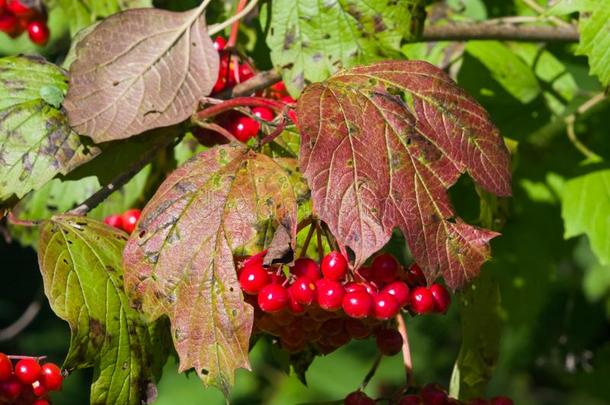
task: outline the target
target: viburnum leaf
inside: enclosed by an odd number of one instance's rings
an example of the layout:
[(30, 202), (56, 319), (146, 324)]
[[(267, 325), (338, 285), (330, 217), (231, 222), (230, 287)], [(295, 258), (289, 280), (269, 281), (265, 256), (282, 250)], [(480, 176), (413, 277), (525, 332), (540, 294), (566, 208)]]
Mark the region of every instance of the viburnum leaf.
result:
[(237, 368), (249, 368), (248, 348), (253, 319), (253, 308), (244, 302), (237, 278), (233, 254), (246, 255), (260, 252), (270, 244), (277, 228), (288, 232), (294, 245), (297, 212), (295, 196), (289, 177), (273, 159), (246, 149), (240, 145), (231, 144), (213, 148), (198, 155), (176, 170), (167, 178), (145, 208), (137, 228), (130, 238), (124, 254), (126, 288), (134, 303), (147, 315), (154, 319), (166, 314), (170, 318), (174, 343), (180, 358), (180, 371), (194, 368), (205, 385), (214, 385), (227, 394), (234, 380), (234, 373)]
[(67, 78), (63, 70), (41, 58), (26, 57), (9, 57), (0, 59), (0, 205), (14, 195), (19, 199), (32, 190), (38, 189), (59, 173), (66, 174), (79, 165), (91, 159), (100, 151), (96, 148), (89, 148), (84, 145), (78, 135), (70, 129), (64, 113), (52, 104), (61, 103), (61, 98), (67, 89)]
[(120, 11), (132, 8), (152, 7), (152, 0), (59, 0), (59, 4), (66, 15), (70, 27), (70, 31), (72, 35), (76, 34), (80, 30), (94, 23), (101, 18), (107, 17)]
[(579, 25), (580, 41), (576, 53), (580, 55), (585, 55), (589, 58), (590, 73), (598, 76), (602, 85), (607, 86), (610, 82), (610, 55), (608, 51), (610, 48), (610, 3), (606, 0), (578, 0), (580, 14)]
[(210, 93), (218, 75), (219, 58), (208, 35), (204, 13), (206, 1), (199, 8), (179, 13), (154, 8), (132, 9), (113, 15), (100, 23), (76, 45), (76, 59), (70, 66), (70, 86), (64, 105), (73, 128), (81, 134), (90, 136), (97, 142), (126, 138), (153, 128), (168, 126), (183, 121), (193, 113), (200, 99)]
[(324, 82), (307, 86), (298, 102), (298, 114), (302, 137), (300, 160), (302, 169), (312, 191), (314, 209), (327, 224), (340, 243), (349, 246), (355, 254), (355, 265), (359, 266), (389, 240), (393, 227), (399, 227), (405, 235), (414, 258), (425, 270), (428, 281), (442, 274), (450, 287), (457, 288), (477, 275), (481, 265), (489, 256), (488, 241), (498, 233), (468, 225), (455, 215), (446, 191), (466, 171), (485, 189), (495, 194), (505, 196), (510, 194), (509, 153), (498, 131), (483, 108), (463, 91), (441, 70), (426, 62), (416, 61), (389, 61), (343, 71)]
[(138, 312), (130, 307), (123, 286), (123, 272), (121, 258), (127, 237), (125, 233), (95, 220), (73, 215), (57, 215), (42, 224), (38, 256), (46, 294), (54, 312), (69, 323), (72, 334), (70, 348), (63, 366), (68, 369), (94, 367), (94, 379), (91, 389), (91, 404), (127, 404), (140, 405), (154, 399), (154, 375), (165, 361), (165, 353), (158, 341), (163, 337), (161, 324), (146, 324)]
[(306, 84), (323, 80), (340, 69), (384, 59), (400, 56), (400, 45), (403, 40), (414, 40), (422, 28), (425, 15), (422, 0), (361, 0), (322, 2), (318, 0), (274, 0), (270, 13), (270, 27), (268, 31), (267, 43), (271, 51), (272, 62), (281, 72), (287, 88), (292, 95), (298, 95)]

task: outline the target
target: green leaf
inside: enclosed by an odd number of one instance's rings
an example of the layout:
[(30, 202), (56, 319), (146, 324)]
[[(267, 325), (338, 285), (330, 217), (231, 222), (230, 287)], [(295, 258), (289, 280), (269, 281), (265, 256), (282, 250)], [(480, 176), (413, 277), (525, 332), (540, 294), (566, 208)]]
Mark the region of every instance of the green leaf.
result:
[(64, 11), (69, 22), (71, 35), (74, 35), (82, 29), (94, 23), (100, 19), (104, 18), (123, 10), (131, 8), (139, 8), (152, 7), (152, 0), (59, 0), (59, 4)]
[(400, 46), (402, 41), (415, 39), (423, 25), (424, 13), (422, 0), (398, 0), (390, 2), (383, 0), (362, 0), (323, 2), (316, 0), (277, 0), (272, 3), (270, 26), (267, 43), (271, 50), (271, 58), (274, 65), (281, 70), (287, 88), (293, 96), (297, 96), (306, 84), (324, 80), (341, 68), (346, 68), (384, 59), (400, 57)]
[(579, 4), (580, 17), (579, 24), (580, 41), (576, 53), (579, 55), (585, 55), (589, 58), (590, 73), (598, 76), (602, 85), (607, 86), (610, 82), (610, 48), (610, 0), (581, 0)]
[(76, 167), (91, 159), (100, 151), (96, 148), (87, 148), (77, 134), (71, 130), (63, 112), (51, 104), (56, 104), (67, 90), (67, 78), (64, 71), (54, 65), (36, 57), (8, 57), (0, 59), (0, 205), (14, 195), (19, 199), (30, 191), (41, 187), (59, 173), (66, 174)]
[(573, 178), (565, 182), (562, 195), (562, 216), (564, 221), (565, 231), (564, 235), (566, 239), (583, 234), (588, 236), (593, 252), (598, 256), (601, 265), (610, 265), (610, 168), (591, 172), (587, 174)]
[(465, 50), (470, 54), (476, 58), (490, 70), (492, 77), (506, 89), (510, 94), (523, 103), (528, 103), (537, 97), (540, 92), (540, 87), (538, 81), (531, 68), (525, 63), (506, 45), (498, 41), (468, 41)]
[(129, 404), (138, 405), (154, 399), (154, 373), (162, 364), (164, 351), (158, 340), (162, 335), (155, 325), (146, 325), (135, 310), (130, 307), (123, 286), (123, 275), (121, 257), (127, 238), (126, 234), (97, 221), (77, 216), (59, 215), (42, 224), (39, 251), (39, 263), (43, 278), (45, 291), (54, 312), (69, 323), (72, 334), (70, 348), (64, 363), (66, 369), (94, 367), (94, 380), (91, 389), (91, 404)]

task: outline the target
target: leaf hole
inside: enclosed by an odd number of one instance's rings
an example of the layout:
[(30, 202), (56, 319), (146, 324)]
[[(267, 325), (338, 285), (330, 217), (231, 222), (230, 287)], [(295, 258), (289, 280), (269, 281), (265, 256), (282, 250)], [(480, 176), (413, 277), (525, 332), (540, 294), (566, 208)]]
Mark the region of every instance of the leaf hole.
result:
[(209, 370), (205, 369), (202, 369), (201, 372), (202, 375), (207, 376), (209, 374)]
[(141, 238), (146, 234), (146, 230), (142, 230), (139, 234), (140, 239)]

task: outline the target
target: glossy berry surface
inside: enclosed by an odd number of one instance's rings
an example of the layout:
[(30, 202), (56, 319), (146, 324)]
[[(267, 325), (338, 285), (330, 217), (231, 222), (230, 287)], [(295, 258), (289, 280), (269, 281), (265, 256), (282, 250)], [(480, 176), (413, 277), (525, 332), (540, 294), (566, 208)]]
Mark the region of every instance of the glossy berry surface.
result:
[(138, 209), (131, 209), (126, 211), (122, 215), (122, 224), (123, 228), (126, 232), (131, 234), (135, 229), (138, 221), (141, 215), (141, 211)]
[(309, 305), (313, 303), (316, 298), (317, 293), (316, 286), (314, 281), (307, 277), (300, 277), (291, 285), (290, 290), (291, 296), (299, 303), (305, 305)]
[(349, 316), (353, 318), (364, 318), (368, 317), (371, 313), (373, 306), (373, 299), (369, 293), (365, 291), (355, 291), (349, 292), (344, 295), (342, 303), (342, 307), (345, 313)]
[(258, 118), (264, 121), (272, 121), (274, 117), (273, 111), (271, 109), (264, 107), (256, 107), (252, 109), (252, 114)]
[(317, 297), (318, 305), (323, 309), (330, 311), (335, 311), (341, 308), (345, 291), (342, 285), (337, 281), (326, 279), (321, 279), (316, 282), (316, 287), (318, 292)]
[(38, 398), (40, 399), (36, 399), (32, 404), (33, 405), (50, 405), (50, 402), (47, 400), (43, 398)]
[(344, 400), (344, 405), (374, 405), (375, 401), (371, 398), (361, 391), (354, 391), (346, 396)]
[(381, 293), (374, 297), (374, 314), (377, 319), (382, 320), (387, 320), (392, 318), (397, 315), (400, 309), (400, 306), (398, 301), (393, 295), (385, 293)]
[(407, 283), (410, 287), (421, 286), (426, 286), (426, 280), (423, 272), (419, 266), (415, 262), (409, 266), (407, 271), (407, 275), (406, 279)]
[(489, 401), (491, 405), (512, 405), (514, 404), (513, 400), (507, 397), (503, 396), (496, 396), (498, 397), (494, 397)]
[(18, 17), (28, 17), (34, 14), (34, 10), (26, 5), (20, 0), (6, 0), (6, 6), (7, 10), (13, 14)]
[(398, 405), (424, 405), (423, 399), (418, 395), (405, 395), (398, 403)]
[(405, 306), (409, 301), (410, 292), (409, 288), (407, 284), (401, 281), (396, 281), (387, 285), (381, 292), (383, 294), (389, 294), (395, 297), (400, 307)]
[(374, 279), (381, 283), (390, 283), (396, 280), (399, 266), (395, 258), (391, 255), (386, 253), (382, 253), (374, 258), (371, 264)]
[(238, 114), (233, 116), (229, 123), (225, 127), (235, 138), (242, 142), (246, 142), (250, 139), (256, 136), (260, 128), (260, 124), (252, 118), (242, 114)]
[(14, 34), (18, 30), (18, 26), (19, 20), (13, 15), (7, 14), (3, 14), (5, 15), (0, 15), (0, 31), (6, 33), (10, 35)]
[(45, 22), (41, 21), (33, 21), (27, 25), (27, 29), (30, 40), (35, 44), (40, 46), (44, 45), (48, 42), (50, 33), (48, 27)]
[(14, 371), (15, 376), (24, 384), (31, 384), (39, 378), (41, 371), (41, 367), (35, 359), (29, 358), (18, 360), (15, 366)]
[(14, 375), (7, 380), (0, 383), (0, 392), (4, 398), (9, 399), (7, 400), (13, 401), (18, 398), (21, 394), (23, 390), (23, 383)]
[(260, 265), (256, 264), (252, 264), (244, 267), (239, 274), (239, 282), (242, 290), (248, 294), (258, 294), (266, 285), (270, 284), (270, 278), (266, 270)]
[(5, 381), (9, 379), (13, 372), (12, 363), (10, 359), (4, 353), (0, 353), (0, 381)]
[(387, 356), (391, 356), (395, 355), (401, 351), (402, 347), (403, 341), (402, 337), (398, 331), (394, 329), (382, 329), (377, 331), (375, 336), (376, 342), (377, 347), (380, 353)]
[(429, 288), (433, 298), (434, 302), (434, 311), (441, 313), (446, 313), (450, 305), (451, 301), (451, 297), (449, 293), (446, 288), (442, 285), (438, 284), (432, 284)]
[(122, 216), (120, 215), (114, 214), (106, 217), (103, 222), (108, 225), (116, 228), (121, 229), (123, 228), (123, 223)]
[(409, 304), (412, 311), (417, 314), (425, 314), (429, 313), (433, 311), (435, 306), (434, 299), (430, 290), (424, 287), (417, 287), (413, 289), (410, 295)]
[(317, 280), (321, 278), (321, 274), (320, 269), (318, 263), (313, 260), (309, 258), (301, 258), (296, 260), (294, 264), (291, 268), (291, 273), (298, 277), (306, 277), (312, 280)]
[(41, 397), (45, 396), (48, 392), (49, 391), (43, 383), (39, 380), (38, 380), (33, 383), (32, 384), (32, 391), (35, 397)]
[(423, 386), (420, 392), (425, 404), (436, 405), (443, 405), (447, 402), (448, 397), (447, 393), (443, 389), (443, 388), (436, 384), (428, 384)]
[(225, 49), (227, 43), (226, 39), (220, 36), (216, 36), (213, 42), (213, 44), (214, 48), (219, 52)]
[(279, 311), (283, 309), (288, 305), (289, 299), (289, 295), (287, 289), (278, 284), (269, 284), (263, 288), (260, 292), (258, 296), (258, 304), (262, 311), (271, 313)]
[(336, 251), (332, 251), (324, 257), (321, 263), (321, 270), (324, 277), (330, 280), (338, 281), (344, 279), (347, 272), (348, 267), (348, 263), (345, 257), (341, 253)]

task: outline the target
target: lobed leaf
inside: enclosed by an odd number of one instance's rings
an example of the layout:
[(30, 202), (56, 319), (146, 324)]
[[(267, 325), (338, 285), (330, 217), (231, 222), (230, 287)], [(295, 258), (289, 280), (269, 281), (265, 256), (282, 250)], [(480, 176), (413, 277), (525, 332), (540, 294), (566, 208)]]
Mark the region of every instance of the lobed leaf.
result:
[(295, 193), (288, 174), (270, 157), (247, 150), (241, 145), (231, 144), (210, 149), (196, 156), (171, 174), (145, 208), (137, 228), (130, 238), (124, 253), (127, 292), (144, 313), (153, 318), (168, 315), (172, 324), (172, 333), (175, 346), (180, 357), (180, 371), (194, 368), (204, 384), (217, 386), (227, 394), (234, 380), (234, 371), (238, 368), (249, 368), (248, 348), (253, 319), (253, 308), (245, 303), (237, 279), (233, 254), (245, 255), (259, 252), (274, 242), (277, 229), (282, 229), (281, 234), (290, 236), (286, 242), (294, 246), (297, 213)]
[(94, 380), (91, 390), (91, 404), (139, 404), (150, 401), (154, 385), (153, 373), (164, 363), (164, 352), (157, 343), (162, 335), (155, 325), (148, 325), (142, 321), (137, 311), (131, 308), (123, 288), (123, 275), (121, 257), (127, 238), (126, 234), (97, 221), (73, 215), (57, 215), (42, 224), (38, 256), (46, 293), (53, 311), (61, 318), (68, 322), (72, 333), (70, 347), (64, 366), (68, 370), (94, 366)]
[(70, 31), (72, 35), (94, 23), (99, 19), (107, 17), (120, 11), (132, 8), (152, 7), (152, 0), (59, 0), (59, 4), (65, 13), (70, 27)]
[(580, 0), (577, 2), (580, 13), (579, 27), (580, 41), (576, 53), (580, 55), (585, 55), (589, 58), (590, 73), (598, 76), (603, 86), (610, 84), (610, 54), (607, 49), (610, 49), (610, 2), (607, 0)]
[(219, 58), (208, 35), (203, 8), (199, 8), (180, 13), (157, 9), (132, 9), (113, 15), (100, 23), (76, 45), (76, 59), (70, 66), (70, 87), (64, 104), (71, 124), (79, 133), (90, 136), (96, 142), (126, 138), (153, 128), (169, 126), (185, 120), (194, 112), (200, 99), (210, 93), (218, 75)]
[(74, 168), (91, 159), (100, 151), (96, 148), (89, 148), (84, 145), (78, 135), (70, 129), (64, 113), (57, 108), (67, 89), (67, 77), (62, 69), (37, 57), (22, 56), (0, 58), (0, 205), (14, 195), (19, 199), (32, 190), (37, 190), (59, 173), (66, 174)]
[(315, 210), (328, 225), (340, 243), (351, 248), (355, 255), (355, 263), (358, 267), (389, 240), (393, 227), (399, 227), (405, 235), (414, 258), (425, 270), (429, 281), (442, 274), (450, 287), (457, 288), (477, 275), (481, 265), (489, 256), (489, 242), (497, 233), (468, 225), (455, 216), (446, 191), (466, 171), (485, 189), (495, 194), (505, 196), (510, 194), (509, 153), (499, 133), (482, 107), (462, 90), (440, 69), (421, 61), (389, 61), (342, 71), (325, 82), (308, 86), (297, 104), (302, 136), (300, 159), (302, 169), (311, 189)]

